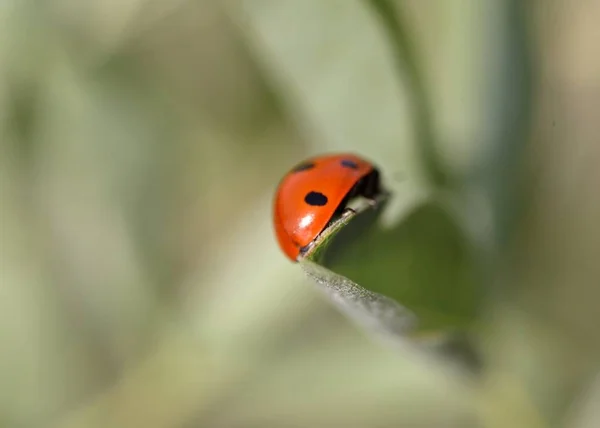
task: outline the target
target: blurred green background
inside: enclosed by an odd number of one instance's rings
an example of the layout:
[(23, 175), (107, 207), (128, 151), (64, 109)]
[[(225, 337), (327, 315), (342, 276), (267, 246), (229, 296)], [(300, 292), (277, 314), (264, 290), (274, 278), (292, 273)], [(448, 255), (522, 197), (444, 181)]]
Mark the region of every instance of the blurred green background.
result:
[[(86, 0), (11, 0), (0, 3), (0, 427), (523, 427), (562, 426), (583, 428), (600, 426), (600, 384), (595, 380), (600, 360), (600, 143), (600, 63), (597, 1), (360, 0)], [(439, 199), (451, 207), (483, 295), (477, 341), (487, 368), (476, 378), (452, 376), (429, 361), (380, 345), (340, 314), (278, 250), (271, 229), (271, 200), (276, 184), (289, 167), (310, 154), (339, 150), (359, 152), (379, 165), (394, 196), (382, 220), (386, 228), (401, 224), (421, 201)], [(408, 231), (432, 273), (439, 268), (432, 255), (453, 260), (451, 251), (435, 250), (437, 234)], [(369, 241), (369, 251), (394, 259), (394, 247)], [(380, 257), (372, 257), (353, 267), (358, 273), (372, 273)], [(406, 243), (398, 243), (398, 257), (409, 253)]]

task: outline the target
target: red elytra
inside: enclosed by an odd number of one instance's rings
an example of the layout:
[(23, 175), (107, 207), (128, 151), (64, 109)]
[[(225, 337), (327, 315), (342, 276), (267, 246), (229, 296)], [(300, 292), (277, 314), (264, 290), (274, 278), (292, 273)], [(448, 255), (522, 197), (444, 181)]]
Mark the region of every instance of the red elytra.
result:
[(274, 199), (274, 224), (276, 236), (281, 249), (289, 259), (296, 262), (300, 256), (329, 224), (343, 213), (349, 200), (357, 196), (373, 199), (380, 193), (379, 172), (372, 163), (356, 155), (347, 153), (329, 154), (310, 158), (292, 168), (283, 178), (279, 184)]

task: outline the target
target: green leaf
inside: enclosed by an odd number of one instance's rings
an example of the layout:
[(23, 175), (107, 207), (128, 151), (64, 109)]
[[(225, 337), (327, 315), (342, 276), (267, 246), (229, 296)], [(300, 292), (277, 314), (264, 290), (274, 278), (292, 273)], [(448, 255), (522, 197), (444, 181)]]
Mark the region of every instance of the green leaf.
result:
[(301, 264), (305, 273), (319, 285), (322, 291), (327, 294), (340, 310), (364, 327), (375, 333), (391, 339), (405, 338), (416, 326), (416, 316), (392, 299), (364, 288), (349, 279), (335, 273), (309, 260), (303, 260)]
[[(355, 295), (356, 283), (368, 291), (359, 293), (369, 301), (373, 298), (372, 293), (389, 297), (416, 315), (418, 322), (418, 331), (422, 333), (445, 331), (463, 331), (471, 328), (477, 320), (480, 294), (469, 246), (448, 211), (439, 204), (432, 202), (426, 202), (417, 207), (396, 227), (386, 230), (374, 226), (385, 204), (377, 210), (370, 210), (355, 216), (329, 238), (321, 243), (315, 259), (345, 279), (326, 277), (320, 281), (331, 281), (330, 287), (339, 288), (340, 284), (345, 285), (348, 293)], [(347, 285), (346, 280), (353, 284)]]

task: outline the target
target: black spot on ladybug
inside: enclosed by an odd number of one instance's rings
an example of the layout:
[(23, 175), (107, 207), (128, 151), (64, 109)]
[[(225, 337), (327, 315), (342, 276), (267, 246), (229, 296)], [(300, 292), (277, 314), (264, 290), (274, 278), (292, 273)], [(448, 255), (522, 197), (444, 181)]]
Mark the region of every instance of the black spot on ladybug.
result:
[(311, 169), (315, 167), (315, 164), (311, 162), (307, 162), (300, 164), (293, 168), (292, 171), (293, 172), (299, 172)]
[(316, 192), (312, 191), (305, 195), (304, 201), (308, 204), (312, 206), (323, 206), (327, 204), (328, 200), (328, 198), (323, 194), (319, 192)]
[(351, 160), (345, 159), (341, 161), (341, 165), (344, 167), (352, 169), (358, 169), (359, 167), (357, 163)]

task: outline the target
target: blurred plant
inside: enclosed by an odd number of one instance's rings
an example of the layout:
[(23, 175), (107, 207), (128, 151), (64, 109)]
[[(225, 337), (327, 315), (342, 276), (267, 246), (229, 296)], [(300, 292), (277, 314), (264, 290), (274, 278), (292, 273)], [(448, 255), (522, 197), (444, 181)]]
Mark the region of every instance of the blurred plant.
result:
[[(593, 394), (583, 395), (598, 369), (599, 232), (597, 117), (600, 59), (595, 53), (597, 5), (593, 2), (524, 2), (344, 0), (118, 1), (24, 0), (0, 5), (0, 426), (116, 427), (377, 426), (597, 426), (599, 418)], [(338, 150), (362, 152), (379, 165), (394, 196), (375, 218), (359, 217), (382, 228), (343, 228), (352, 240), (333, 240), (325, 262), (336, 274), (309, 266), (321, 281), (361, 295), (357, 306), (368, 314), (389, 304), (398, 314), (414, 313), (427, 331), (465, 330), (484, 364), (475, 377), (447, 370), (443, 359), (429, 359), (407, 347), (389, 349), (363, 335), (305, 281), (302, 270), (281, 257), (272, 237), (270, 211), (273, 188), (290, 165), (309, 154)], [(394, 321), (375, 313), (398, 336)]]

